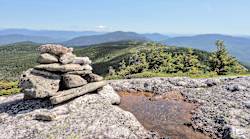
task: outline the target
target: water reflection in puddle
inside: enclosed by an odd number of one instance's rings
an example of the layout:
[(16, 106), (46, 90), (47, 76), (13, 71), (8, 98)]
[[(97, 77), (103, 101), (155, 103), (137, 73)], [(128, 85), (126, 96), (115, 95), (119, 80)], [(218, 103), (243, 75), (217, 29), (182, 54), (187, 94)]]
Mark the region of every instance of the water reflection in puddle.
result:
[(170, 92), (165, 96), (156, 96), (154, 97), (151, 93), (147, 93), (143, 92), (135, 93), (120, 92), (119, 94), (121, 97), (121, 102), (120, 107), (127, 111), (129, 111), (135, 115), (135, 116), (145, 128), (149, 130), (158, 132), (162, 137), (169, 137), (172, 139), (208, 139), (210, 138), (198, 132), (195, 132), (191, 127), (185, 126), (190, 124), (192, 115), (191, 116), (191, 111), (195, 109), (196, 105), (191, 103), (185, 102), (181, 94), (177, 92)]

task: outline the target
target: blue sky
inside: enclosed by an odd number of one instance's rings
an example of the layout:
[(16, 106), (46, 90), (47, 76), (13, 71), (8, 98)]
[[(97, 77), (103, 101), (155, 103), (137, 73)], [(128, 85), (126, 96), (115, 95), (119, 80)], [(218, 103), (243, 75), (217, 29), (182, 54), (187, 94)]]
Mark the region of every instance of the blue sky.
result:
[(86, 30), (109, 31), (115, 31), (119, 30), (126, 31), (133, 31), (142, 33), (149, 32), (188, 34), (211, 33), (246, 35), (250, 35), (250, 0), (0, 0), (0, 28), (18, 28), (41, 29), (66, 30)]

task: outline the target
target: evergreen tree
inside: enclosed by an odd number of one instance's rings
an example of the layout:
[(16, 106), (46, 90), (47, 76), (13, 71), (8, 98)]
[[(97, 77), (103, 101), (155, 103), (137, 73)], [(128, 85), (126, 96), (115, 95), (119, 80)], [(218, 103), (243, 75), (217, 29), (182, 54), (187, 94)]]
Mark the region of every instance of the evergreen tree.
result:
[(154, 47), (148, 51), (147, 54), (148, 54), (147, 56), (147, 60), (149, 65), (149, 69), (156, 71), (159, 71), (160, 66), (163, 64), (166, 56), (166, 53), (164, 51), (164, 47)]
[(194, 55), (193, 50), (194, 49), (189, 48), (187, 53), (188, 54), (184, 55), (184, 67), (183, 72), (187, 72), (193, 74), (197, 74), (202, 72), (201, 69), (202, 66), (199, 60), (197, 55)]
[(167, 73), (171, 73), (175, 72), (175, 68), (174, 63), (175, 60), (172, 54), (173, 53), (167, 53), (162, 66), (160, 67), (160, 71), (163, 72)]
[(216, 42), (217, 50), (217, 51), (212, 53), (212, 54), (209, 59), (210, 61), (210, 66), (211, 70), (216, 72), (219, 75), (224, 75), (230, 73), (240, 73), (246, 71), (246, 70), (234, 57), (230, 56), (226, 48), (225, 49), (224, 41), (219, 40)]
[(126, 69), (126, 63), (124, 59), (119, 63), (119, 70), (122, 70)]

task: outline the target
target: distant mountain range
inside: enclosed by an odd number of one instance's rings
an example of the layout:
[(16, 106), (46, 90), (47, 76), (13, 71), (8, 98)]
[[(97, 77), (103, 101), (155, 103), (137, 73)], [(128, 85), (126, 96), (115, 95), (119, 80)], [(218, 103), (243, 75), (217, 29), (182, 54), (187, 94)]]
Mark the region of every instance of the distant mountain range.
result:
[[(87, 31), (65, 31), (47, 30), (39, 30), (21, 29), (6, 29), (4, 30), (0, 30), (0, 35), (2, 36), (9, 35), (13, 35), (18, 34), (16, 35), (31, 36), (45, 36), (54, 40), (60, 41), (64, 41), (77, 37), (81, 36), (85, 36), (98, 35), (106, 33), (107, 32), (103, 32)], [(27, 41), (29, 41), (28, 39)]]
[(132, 32), (126, 32), (116, 31), (118, 32), (114, 32), (101, 35), (86, 36), (80, 37), (75, 38), (65, 42), (62, 44), (69, 46), (85, 46), (104, 43), (110, 42), (125, 41), (131, 40), (129, 41), (150, 41), (149, 39), (142, 35)]
[(179, 46), (184, 47), (190, 47), (208, 51), (212, 51), (216, 49), (216, 48), (215, 44), (216, 40), (224, 40), (226, 46), (228, 50), (232, 55), (236, 57), (241, 61), (245, 63), (250, 63), (250, 38), (238, 37), (230, 36), (226, 35), (214, 34), (207, 34), (203, 35), (199, 35), (186, 37), (180, 37), (170, 38), (164, 41), (163, 43), (169, 45)]
[[(105, 42), (115, 41), (126, 40), (145, 40), (158, 41), (162, 41), (168, 38), (166, 35), (164, 35), (157, 33), (139, 34), (132, 32), (111, 32), (106, 32), (84, 31), (64, 31), (44, 30), (40, 30), (18, 29), (6, 29), (4, 30), (0, 30), (0, 45), (4, 45), (14, 43), (26, 41), (31, 41), (37, 43), (65, 43), (71, 45), (79, 45), (83, 46), (87, 44), (97, 44)], [(81, 43), (80, 39), (84, 39), (81, 41), (84, 43)], [(95, 38), (99, 39), (95, 41)], [(87, 37), (87, 36), (91, 36), (92, 37)], [(112, 36), (115, 35), (117, 36)], [(89, 39), (91, 40), (86, 40)]]
[(147, 34), (142, 34), (143, 36), (153, 41), (159, 41), (157, 42), (162, 41), (163, 41), (169, 38), (169, 36), (158, 33), (145, 33)]
[(137, 41), (155, 41), (170, 45), (185, 47), (190, 47), (208, 51), (212, 51), (216, 49), (215, 42), (217, 40), (224, 40), (227, 47), (229, 51), (232, 55), (237, 57), (241, 62), (248, 63), (250, 66), (250, 36), (245, 36), (241, 37), (225, 35), (215, 34), (208, 34), (192, 36), (188, 35), (183, 37), (174, 37), (170, 35), (166, 35), (157, 33), (152, 33), (140, 34), (133, 32), (123, 32), (121, 31), (105, 33), (106, 32), (84, 31), (62, 31), (38, 30), (16, 29), (8, 29), (6, 30), (0, 30), (0, 46), (2, 45), (20, 42), (29, 41), (37, 43), (59, 43), (64, 44), (68, 46), (85, 46), (98, 44), (103, 43), (122, 41), (132, 40)]
[(21, 35), (17, 34), (13, 34), (11, 35), (0, 35), (0, 45), (10, 44), (19, 42), (30, 41), (38, 43), (49, 43), (55, 42), (59, 41), (48, 37), (42, 36), (33, 36)]

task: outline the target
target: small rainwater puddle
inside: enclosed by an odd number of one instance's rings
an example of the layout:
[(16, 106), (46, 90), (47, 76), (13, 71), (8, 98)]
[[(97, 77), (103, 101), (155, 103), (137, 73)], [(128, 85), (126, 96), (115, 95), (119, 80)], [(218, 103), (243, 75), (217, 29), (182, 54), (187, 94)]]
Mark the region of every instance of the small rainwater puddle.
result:
[(121, 103), (119, 106), (123, 109), (132, 113), (133, 113), (138, 120), (145, 128), (149, 130), (158, 132), (161, 137), (168, 137), (172, 139), (211, 139), (200, 132), (195, 132), (192, 128), (187, 126), (187, 125), (191, 123), (191, 116), (192, 118), (191, 111), (198, 107), (192, 103), (185, 102), (183, 97), (180, 93), (176, 92), (172, 92), (166, 93), (169, 95), (161, 96), (155, 96), (151, 93), (141, 92), (134, 93), (122, 92), (118, 92), (121, 97)]

